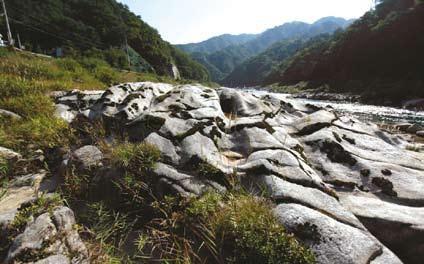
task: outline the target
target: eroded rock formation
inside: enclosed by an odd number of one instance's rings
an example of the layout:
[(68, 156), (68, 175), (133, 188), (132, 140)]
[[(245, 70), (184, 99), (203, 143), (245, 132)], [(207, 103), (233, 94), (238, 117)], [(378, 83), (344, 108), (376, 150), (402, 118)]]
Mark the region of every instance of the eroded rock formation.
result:
[[(107, 128), (107, 138), (124, 137), (135, 142), (146, 142), (157, 146), (163, 157), (155, 169), (158, 185), (155, 190), (159, 193), (177, 193), (185, 196), (202, 194), (211, 188), (223, 192), (227, 189), (230, 177), (237, 177), (247, 190), (254, 194), (270, 196), (276, 205), (274, 211), (280, 222), (313, 250), (319, 263), (403, 263), (420, 263), (424, 250), (424, 154), (406, 150), (407, 143), (401, 136), (390, 134), (379, 129), (376, 125), (362, 122), (350, 116), (340, 116), (331, 109), (323, 109), (298, 103), (295, 99), (289, 101), (272, 94), (261, 96), (224, 88), (215, 90), (198, 85), (185, 85), (177, 86), (149, 83), (131, 83), (113, 87), (105, 91), (93, 92), (76, 91), (56, 95), (57, 115), (70, 122), (77, 122), (78, 117), (93, 121), (102, 121)], [(102, 153), (90, 145), (69, 154), (64, 165), (78, 161), (81, 166), (101, 166)], [(199, 164), (206, 164), (214, 169), (210, 175), (198, 171)]]

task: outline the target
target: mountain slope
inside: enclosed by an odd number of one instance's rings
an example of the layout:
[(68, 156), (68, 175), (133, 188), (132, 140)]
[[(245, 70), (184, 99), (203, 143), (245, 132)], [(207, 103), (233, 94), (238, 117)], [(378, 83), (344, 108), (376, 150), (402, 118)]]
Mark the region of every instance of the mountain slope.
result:
[(341, 18), (329, 17), (318, 20), (316, 23), (310, 24), (299, 22), (286, 23), (268, 30), (259, 35), (255, 38), (241, 45), (232, 45), (225, 48), (209, 54), (205, 53), (201, 55), (197, 53), (194, 57), (200, 63), (204, 65), (211, 73), (212, 78), (214, 81), (218, 81), (222, 80), (230, 74), (235, 68), (248, 59), (261, 53), (275, 43), (285, 40), (307, 39), (314, 36), (324, 33), (330, 33), (341, 27), (345, 27), (352, 22)]
[[(112, 0), (74, 0), (70, 1), (60, 0), (5, 0), (10, 17), (12, 30), (20, 33), (22, 41), (28, 49), (40, 52), (47, 51), (57, 47), (63, 47), (66, 55), (74, 55), (104, 56), (105, 52), (110, 51), (116, 55), (125, 58), (121, 48), (127, 39), (130, 46), (146, 61), (152, 66), (157, 74), (173, 76), (173, 63), (177, 66), (184, 78), (192, 79), (207, 80), (208, 76), (206, 69), (162, 39), (158, 32), (129, 10), (127, 6)], [(1, 23), (1, 31), (5, 28)]]
[(273, 45), (266, 51), (246, 61), (237, 67), (236, 67), (234, 71), (221, 82), (226, 86), (230, 87), (253, 86), (261, 85), (265, 79), (273, 69), (277, 67), (280, 62), (293, 55), (300, 50), (303, 45), (303, 41), (299, 40), (292, 41), (288, 40), (286, 41), (278, 42)]
[(243, 44), (257, 37), (257, 35), (253, 34), (245, 34), (235, 35), (226, 34), (211, 38), (205, 41), (198, 43), (191, 43), (187, 44), (175, 45), (182, 50), (189, 53), (194, 53), (198, 52), (205, 53), (209, 54), (226, 48), (232, 45), (238, 45)]
[(368, 13), (358, 20), (345, 32), (336, 35), (332, 38), (302, 51), (288, 64), (284, 65), (270, 76), (267, 81), (269, 83), (278, 81), (285, 85), (296, 83), (300, 81), (309, 81), (312, 88), (326, 85), (336, 92), (349, 92), (362, 93), (367, 98), (377, 103), (390, 102), (396, 104), (409, 97), (424, 97), (424, 52), (422, 48), (424, 44), (424, 3), (412, 0), (386, 0), (381, 2), (374, 11)]

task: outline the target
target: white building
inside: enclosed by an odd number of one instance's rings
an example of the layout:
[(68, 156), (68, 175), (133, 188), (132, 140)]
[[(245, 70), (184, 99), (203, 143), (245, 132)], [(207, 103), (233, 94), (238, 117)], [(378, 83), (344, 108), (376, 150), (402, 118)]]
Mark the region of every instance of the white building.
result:
[(5, 45), (5, 43), (4, 43), (2, 34), (0, 34), (0, 47), (4, 47)]

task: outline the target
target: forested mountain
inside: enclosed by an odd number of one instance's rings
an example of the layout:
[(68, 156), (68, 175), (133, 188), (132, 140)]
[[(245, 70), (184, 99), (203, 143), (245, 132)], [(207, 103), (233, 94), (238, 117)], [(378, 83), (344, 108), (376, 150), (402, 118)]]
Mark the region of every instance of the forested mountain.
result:
[[(47, 51), (57, 47), (62, 47), (66, 55), (82, 55), (100, 57), (105, 59), (115, 66), (123, 67), (128, 66), (125, 54), (122, 50), (126, 39), (135, 53), (133, 58), (139, 58), (144, 66), (140, 68), (145, 70), (153, 69), (156, 74), (174, 76), (173, 63), (177, 66), (182, 77), (187, 79), (208, 80), (208, 74), (207, 70), (184, 53), (163, 40), (157, 31), (146, 23), (138, 16), (131, 12), (128, 7), (114, 0), (5, 0), (9, 15), (13, 34), (19, 33), (23, 43), (28, 49), (40, 52)], [(6, 27), (0, 24), (1, 31)], [(4, 23), (2, 18), (0, 23)]]
[(239, 65), (248, 59), (264, 51), (276, 42), (287, 40), (307, 39), (314, 36), (324, 33), (330, 33), (341, 27), (345, 27), (351, 23), (351, 21), (342, 18), (328, 17), (319, 20), (313, 24), (309, 24), (301, 22), (296, 22), (286, 23), (263, 32), (253, 39), (243, 44), (237, 45), (232, 45), (212, 53), (196, 52), (192, 53), (192, 57), (206, 67), (210, 71), (213, 81), (218, 81), (222, 80), (227, 76)]
[(290, 58), (303, 49), (315, 44), (315, 43), (324, 41), (330, 38), (331, 34), (321, 34), (307, 41), (301, 39), (299, 40), (287, 40), (275, 43), (269, 49), (254, 57), (249, 59), (236, 67), (234, 71), (224, 79), (221, 83), (228, 87), (259, 86), (263, 84), (268, 79), (270, 74), (278, 71), (279, 68), (290, 60)]
[(243, 44), (257, 37), (257, 35), (253, 34), (245, 34), (235, 35), (225, 34), (219, 36), (208, 39), (199, 43), (192, 43), (179, 45), (175, 45), (179, 48), (189, 53), (200, 52), (209, 54), (226, 48), (232, 45), (238, 45)]
[(351, 92), (363, 94), (363, 98), (378, 103), (389, 102), (395, 104), (408, 97), (424, 97), (424, 1), (404, 0), (384, 0), (378, 2), (376, 9), (367, 13), (344, 32), (337, 33), (329, 40), (315, 43), (297, 54), (290, 62), (283, 64), (267, 78), (266, 83), (279, 82), (284, 85), (294, 84), (300, 81), (309, 81), (309, 87), (313, 88), (325, 86), (336, 92)]

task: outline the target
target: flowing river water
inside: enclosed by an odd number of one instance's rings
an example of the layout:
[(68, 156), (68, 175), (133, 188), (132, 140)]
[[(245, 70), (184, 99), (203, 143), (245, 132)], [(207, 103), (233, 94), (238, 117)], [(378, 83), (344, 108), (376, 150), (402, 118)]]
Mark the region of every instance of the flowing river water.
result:
[(357, 103), (335, 101), (317, 100), (293, 98), (290, 94), (285, 94), (271, 93), (267, 91), (257, 90), (247, 90), (247, 92), (260, 96), (271, 94), (288, 102), (295, 102), (314, 105), (320, 107), (330, 106), (338, 112), (352, 115), (363, 121), (371, 121), (373, 122), (390, 124), (405, 123), (418, 124), (424, 127), (424, 111), (413, 111), (399, 108), (383, 106), (368, 105)]

